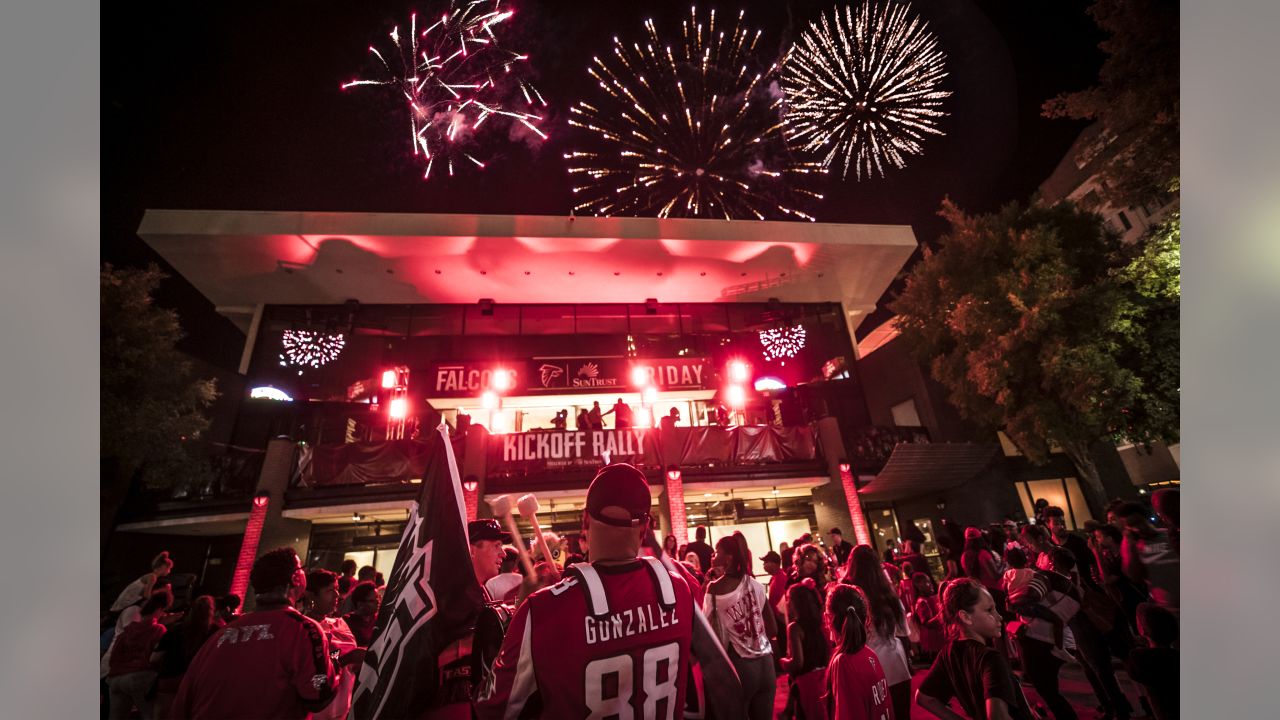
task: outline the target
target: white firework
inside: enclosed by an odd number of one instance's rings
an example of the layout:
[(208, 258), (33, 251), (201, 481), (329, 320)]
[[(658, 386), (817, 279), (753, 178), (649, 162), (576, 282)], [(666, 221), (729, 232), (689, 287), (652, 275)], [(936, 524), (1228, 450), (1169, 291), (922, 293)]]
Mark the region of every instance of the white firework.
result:
[(865, 2), (855, 9), (848, 6), (821, 15), (792, 47), (782, 62), (782, 85), (788, 102), (785, 115), (787, 141), (802, 152), (819, 158), (824, 170), (839, 164), (846, 179), (852, 166), (858, 180), (884, 174), (887, 166), (903, 169), (909, 156), (920, 155), (927, 135), (944, 135), (937, 122), (948, 114), (940, 108), (951, 93), (940, 88), (946, 75), (945, 56), (925, 22), (911, 12), (907, 4), (890, 0), (886, 2)]
[(763, 349), (763, 356), (766, 361), (784, 358), (792, 358), (804, 348), (806, 343), (806, 331), (802, 324), (794, 327), (759, 331), (758, 336)]
[(281, 366), (291, 365), (318, 368), (336, 359), (345, 347), (345, 336), (340, 333), (335, 334), (302, 330), (286, 330), (282, 335), (283, 352), (279, 357)]

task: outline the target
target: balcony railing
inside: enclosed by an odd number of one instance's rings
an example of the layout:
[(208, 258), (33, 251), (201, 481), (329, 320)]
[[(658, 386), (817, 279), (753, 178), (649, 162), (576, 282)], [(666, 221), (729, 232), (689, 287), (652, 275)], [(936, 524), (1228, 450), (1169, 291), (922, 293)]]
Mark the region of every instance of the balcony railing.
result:
[(881, 426), (864, 426), (854, 428), (844, 436), (847, 456), (853, 466), (855, 474), (864, 475), (875, 474), (885, 465), (895, 446), (902, 443), (930, 443), (931, 439), (927, 429), (923, 427)]
[[(691, 473), (820, 465), (815, 433), (811, 426), (784, 427), (765, 425), (732, 427), (688, 427), (608, 429), (599, 431), (543, 431), (490, 435), (481, 428), (471, 430), (482, 435), (480, 443), (455, 438), (455, 453), (461, 466), (468, 450), (483, 452), (486, 479), (548, 478), (569, 479), (584, 473), (587, 477), (606, 460), (626, 462), (655, 471), (674, 464)], [(421, 477), (426, 465), (426, 445), (412, 440), (299, 446), (297, 469), (293, 484), (298, 487), (399, 484)]]

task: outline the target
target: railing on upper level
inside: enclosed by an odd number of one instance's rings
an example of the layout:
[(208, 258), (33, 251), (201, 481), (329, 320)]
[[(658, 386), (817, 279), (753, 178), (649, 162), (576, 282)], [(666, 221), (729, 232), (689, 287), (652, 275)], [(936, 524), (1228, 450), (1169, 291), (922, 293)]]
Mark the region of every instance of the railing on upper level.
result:
[(883, 426), (860, 426), (852, 429), (844, 434), (844, 441), (847, 457), (853, 467), (853, 472), (858, 475), (868, 475), (878, 473), (886, 463), (895, 446), (902, 443), (930, 443), (931, 439), (927, 429), (923, 427)]
[[(788, 427), (765, 425), (731, 427), (687, 427), (606, 429), (597, 431), (568, 431), (542, 430), (520, 433), (490, 435), (479, 427), (470, 431), (479, 434), (478, 443), (455, 437), (455, 454), (462, 464), (468, 451), (484, 453), (484, 473), (488, 480), (555, 476), (564, 479), (586, 473), (587, 477), (608, 458), (614, 462), (628, 462), (658, 472), (672, 464), (690, 472), (787, 466), (816, 466), (822, 463), (812, 426)], [(395, 484), (419, 478), (426, 465), (426, 445), (410, 439), (380, 442), (334, 444), (317, 446), (300, 444), (294, 487)]]
[(261, 473), (265, 450), (209, 442), (189, 441), (186, 447), (192, 463), (173, 477), (164, 478), (148, 477), (134, 487), (123, 508), (127, 517), (144, 517), (177, 505), (198, 504), (206, 509), (209, 505), (247, 503), (255, 491)]

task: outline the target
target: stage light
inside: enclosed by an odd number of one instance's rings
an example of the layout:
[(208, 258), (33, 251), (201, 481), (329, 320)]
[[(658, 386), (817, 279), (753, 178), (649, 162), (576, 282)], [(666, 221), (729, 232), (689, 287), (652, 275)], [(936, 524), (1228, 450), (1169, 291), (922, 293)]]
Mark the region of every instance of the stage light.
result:
[(382, 388), (387, 389), (396, 387), (397, 383), (397, 372), (394, 370), (387, 370), (382, 373), (381, 384)]
[(730, 385), (725, 393), (727, 403), (731, 408), (738, 409), (742, 408), (745, 404), (746, 400), (746, 396), (745, 389), (739, 385)]
[(265, 495), (258, 495), (253, 498), (253, 505), (258, 508), (266, 507), (269, 501), (269, 496), (264, 494)]
[(513, 387), (514, 382), (513, 373), (509, 370), (500, 368), (493, 371), (490, 380), (490, 385), (493, 390), (500, 393), (505, 392)]
[(732, 382), (739, 383), (744, 383), (748, 381), (750, 372), (749, 367), (745, 362), (738, 360), (729, 362), (729, 377)]
[(635, 387), (643, 388), (650, 384), (650, 374), (647, 367), (640, 366), (634, 366), (630, 373), (631, 382)]
[(838, 464), (840, 473), (845, 474), (850, 473), (851, 469), (851, 465), (846, 462), (842, 462)]
[(406, 418), (408, 413), (408, 402), (406, 398), (400, 397), (391, 400), (388, 407), (388, 416), (394, 420), (402, 420)]
[(481, 396), (481, 404), (484, 409), (493, 410), (498, 408), (499, 404), (499, 397), (497, 393), (491, 390), (485, 390)]
[(677, 468), (667, 470), (667, 478), (672, 481), (676, 481), (680, 480), (682, 476), (682, 472)]
[(643, 395), (643, 400), (645, 404), (652, 405), (658, 400), (658, 392), (656, 388), (652, 386), (644, 388)]
[(462, 486), (465, 492), (475, 492), (478, 487), (478, 480), (473, 476), (469, 476), (463, 481)]

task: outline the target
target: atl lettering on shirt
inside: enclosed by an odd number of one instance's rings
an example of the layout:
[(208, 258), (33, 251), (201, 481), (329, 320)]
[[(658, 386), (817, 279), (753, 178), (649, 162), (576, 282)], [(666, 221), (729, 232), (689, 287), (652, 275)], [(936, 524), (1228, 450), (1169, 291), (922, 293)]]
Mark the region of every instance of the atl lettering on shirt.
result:
[(216, 633), (202, 647), (190, 665), (174, 701), (174, 715), (195, 720), (238, 717), (308, 718), (310, 714), (328, 705), (334, 695), (337, 676), (329, 655), (329, 644), (319, 624), (292, 608), (251, 612)]
[(569, 567), (563, 580), (530, 596), (519, 609), (508, 630), (490, 687), (482, 688), (476, 714), (482, 718), (617, 718), (673, 719), (683, 714), (694, 609), (692, 594), (684, 578), (668, 571), (657, 559), (648, 557), (617, 565), (579, 564)]

